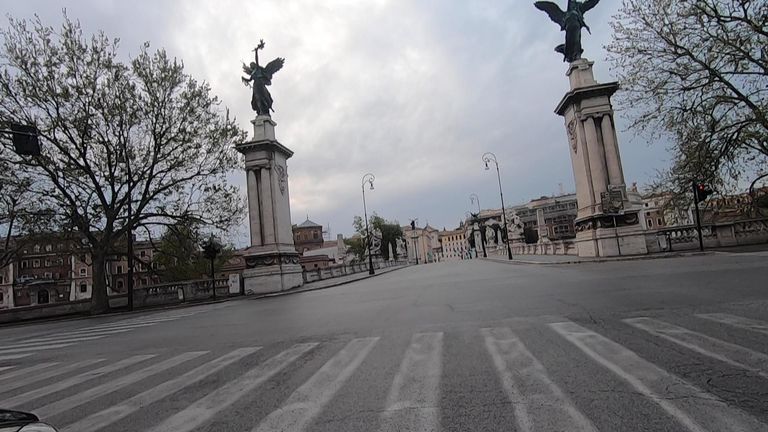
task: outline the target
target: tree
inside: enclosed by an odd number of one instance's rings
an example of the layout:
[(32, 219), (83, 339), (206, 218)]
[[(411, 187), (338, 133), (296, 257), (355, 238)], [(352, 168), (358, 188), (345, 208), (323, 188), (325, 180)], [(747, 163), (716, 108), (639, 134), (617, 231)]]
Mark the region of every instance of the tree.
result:
[[(397, 259), (397, 240), (404, 238), (402, 229), (397, 221), (388, 221), (374, 213), (369, 217), (369, 227), (372, 233), (377, 229), (381, 234), (381, 241), (380, 254), (385, 260), (389, 260), (389, 246), (391, 243), (394, 255), (394, 259)], [(347, 242), (347, 244), (358, 257), (361, 261), (367, 252), (365, 241), (367, 236), (364, 219), (359, 216), (355, 216), (353, 220), (353, 226), (361, 238), (360, 242), (362, 245), (362, 254), (357, 253), (359, 246), (356, 242)]]
[[(208, 278), (210, 261), (203, 256), (201, 245), (208, 239), (201, 231), (201, 226), (192, 222), (183, 221), (167, 226), (159, 240), (153, 259), (158, 264), (156, 272), (163, 282), (173, 282)], [(234, 252), (232, 246), (223, 246), (215, 261), (216, 268), (227, 262), (232, 256)]]
[(118, 60), (118, 39), (111, 40), (101, 32), (85, 37), (79, 24), (65, 16), (60, 31), (43, 25), (38, 18), (30, 22), (10, 18), (8, 27), (1, 30), (0, 121), (35, 125), (40, 130), (41, 156), (19, 156), (14, 153), (10, 140), (3, 140), (0, 160), (31, 180), (31, 193), (40, 198), (43, 206), (52, 210), (59, 229), (73, 229), (79, 232), (91, 253), (93, 269), (92, 314), (108, 310), (105, 264), (109, 255), (114, 255), (116, 244), (134, 230), (144, 230), (148, 233), (181, 220), (191, 220), (220, 229), (226, 229), (241, 220), (245, 208), (238, 188), (227, 183), (226, 175), (242, 164), (232, 146), (246, 135), (221, 107), (218, 99), (210, 94), (210, 85), (197, 81), (184, 72), (183, 64), (161, 49), (151, 53), (145, 43), (138, 55), (127, 63)]
[(660, 187), (672, 188), (676, 195), (688, 194), (692, 180), (703, 181), (715, 185), (722, 193), (729, 189), (741, 189), (754, 178), (767, 173), (768, 159), (768, 38), (768, 8), (764, 0), (624, 0), (622, 7), (612, 23), (615, 38), (607, 47), (610, 61), (624, 89), (620, 101), (631, 120), (630, 128), (653, 139), (666, 138), (672, 142), (673, 163), (671, 168), (660, 176)]

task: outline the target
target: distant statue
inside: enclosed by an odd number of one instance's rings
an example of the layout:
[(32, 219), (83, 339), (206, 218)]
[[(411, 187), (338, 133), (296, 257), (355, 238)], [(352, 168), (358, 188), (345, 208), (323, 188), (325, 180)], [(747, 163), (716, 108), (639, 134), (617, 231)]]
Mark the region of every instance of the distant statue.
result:
[(584, 14), (596, 6), (600, 0), (588, 0), (581, 2), (574, 0), (568, 0), (567, 11), (562, 11), (557, 4), (547, 1), (538, 1), (534, 3), (535, 7), (540, 10), (546, 12), (552, 21), (560, 25), (562, 31), (566, 31), (566, 39), (565, 44), (558, 45), (554, 50), (564, 55), (564, 62), (572, 62), (581, 58), (583, 51), (581, 43), (581, 29), (586, 28), (588, 32), (592, 33), (584, 20)]
[(264, 115), (269, 116), (272, 111), (273, 100), (271, 95), (267, 88), (271, 84), (272, 76), (283, 67), (285, 59), (279, 57), (269, 63), (265, 67), (259, 66), (258, 51), (265, 47), (265, 43), (262, 39), (259, 45), (253, 50), (255, 53), (255, 61), (247, 65), (243, 62), (243, 71), (249, 76), (241, 79), (246, 86), (252, 86), (253, 90), (251, 105), (252, 109), (259, 115)]

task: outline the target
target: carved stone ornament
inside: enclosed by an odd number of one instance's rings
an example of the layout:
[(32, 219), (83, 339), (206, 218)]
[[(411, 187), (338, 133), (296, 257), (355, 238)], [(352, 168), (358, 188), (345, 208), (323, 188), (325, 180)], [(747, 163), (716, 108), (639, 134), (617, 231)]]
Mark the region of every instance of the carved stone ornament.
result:
[(286, 170), (283, 166), (279, 165), (275, 165), (275, 170), (277, 174), (278, 178), (278, 182), (280, 191), (282, 195), (285, 195), (287, 184), (287, 174)]
[(269, 255), (265, 256), (245, 257), (246, 268), (251, 268), (267, 266), (294, 264), (297, 265), (300, 263), (298, 255)]
[(576, 120), (572, 119), (567, 126), (567, 130), (568, 138), (572, 149), (576, 154), (577, 150), (577, 143), (576, 124)]

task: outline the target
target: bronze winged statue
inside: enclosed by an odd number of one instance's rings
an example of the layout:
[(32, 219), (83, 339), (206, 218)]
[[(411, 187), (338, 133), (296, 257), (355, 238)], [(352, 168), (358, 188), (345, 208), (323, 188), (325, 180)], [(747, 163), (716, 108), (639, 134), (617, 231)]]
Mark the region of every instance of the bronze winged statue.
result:
[(596, 6), (600, 0), (588, 0), (581, 2), (574, 0), (568, 0), (568, 5), (566, 11), (561, 10), (557, 4), (549, 1), (538, 1), (533, 4), (538, 9), (546, 12), (552, 21), (560, 25), (562, 31), (566, 31), (566, 39), (565, 43), (557, 46), (554, 50), (564, 55), (564, 61), (568, 62), (572, 62), (581, 58), (583, 51), (581, 44), (581, 29), (586, 28), (588, 32), (592, 33), (584, 20), (584, 14)]
[(258, 46), (253, 50), (255, 53), (255, 61), (247, 65), (243, 62), (243, 72), (249, 76), (241, 79), (246, 86), (252, 86), (253, 90), (251, 105), (252, 109), (259, 115), (265, 115), (269, 116), (272, 111), (273, 100), (271, 95), (267, 88), (271, 84), (272, 76), (284, 66), (285, 59), (278, 57), (263, 67), (259, 65), (258, 52), (266, 46), (262, 39)]

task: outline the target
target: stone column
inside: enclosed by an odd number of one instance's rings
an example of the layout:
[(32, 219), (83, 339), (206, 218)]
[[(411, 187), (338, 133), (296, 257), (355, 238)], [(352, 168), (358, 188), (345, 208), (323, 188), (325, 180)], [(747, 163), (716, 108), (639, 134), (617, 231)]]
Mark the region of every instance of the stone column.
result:
[(648, 253), (642, 228), (639, 223), (638, 214), (641, 208), (635, 208), (627, 198), (618, 144), (614, 127), (611, 97), (620, 86), (616, 82), (601, 84), (594, 79), (592, 68), (593, 63), (585, 59), (580, 59), (570, 63), (567, 74), (572, 88), (556, 107), (556, 113), (564, 117), (571, 153), (579, 210), (575, 221), (577, 247), (579, 256), (607, 256), (641, 254)]
[(293, 242), (287, 174), (287, 161), (294, 153), (275, 139), (274, 129), (277, 124), (268, 116), (258, 116), (252, 122), (254, 129), (253, 140), (236, 145), (236, 149), (244, 154), (247, 179), (251, 245), (245, 252), (244, 256), (246, 267), (243, 276), (246, 294), (257, 294), (283, 291), (303, 284), (303, 277), (298, 255)]

